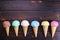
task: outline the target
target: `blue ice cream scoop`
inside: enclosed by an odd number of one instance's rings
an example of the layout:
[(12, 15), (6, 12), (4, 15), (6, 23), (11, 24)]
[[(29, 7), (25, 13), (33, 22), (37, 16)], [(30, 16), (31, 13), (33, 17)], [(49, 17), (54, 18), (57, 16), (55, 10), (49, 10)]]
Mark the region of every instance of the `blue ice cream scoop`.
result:
[(15, 27), (19, 27), (20, 23), (18, 20), (14, 20), (12, 23), (12, 26)]
[(39, 27), (40, 23), (37, 21), (32, 21), (31, 24), (32, 27)]

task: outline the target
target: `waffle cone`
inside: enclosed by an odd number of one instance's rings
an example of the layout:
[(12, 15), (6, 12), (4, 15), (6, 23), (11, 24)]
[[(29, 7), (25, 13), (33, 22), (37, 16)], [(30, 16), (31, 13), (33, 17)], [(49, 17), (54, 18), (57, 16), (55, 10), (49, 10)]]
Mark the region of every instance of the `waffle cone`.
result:
[(43, 26), (44, 35), (46, 38), (48, 30), (48, 26)]
[(35, 37), (37, 37), (38, 29), (39, 28), (35, 27), (33, 29)]
[(9, 28), (11, 27), (7, 27), (5, 28), (7, 36), (9, 36)]
[(52, 35), (52, 39), (54, 37), (56, 30), (57, 27), (51, 27)]
[(17, 37), (18, 37), (18, 33), (19, 27), (14, 27), (14, 30)]
[(26, 37), (27, 33), (28, 27), (23, 27), (24, 36)]

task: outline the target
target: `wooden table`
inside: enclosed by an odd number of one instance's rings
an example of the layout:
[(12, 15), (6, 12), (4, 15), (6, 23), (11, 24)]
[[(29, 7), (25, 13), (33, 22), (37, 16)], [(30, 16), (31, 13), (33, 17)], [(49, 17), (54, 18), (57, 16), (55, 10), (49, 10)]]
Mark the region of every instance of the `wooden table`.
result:
[[(38, 1), (35, 1), (35, 3), (32, 4), (30, 0), (26, 0), (24, 1), (24, 0), (4, 0), (2, 1), (2, 0), (0, 1), (0, 20), (4, 19), (4, 20), (9, 20), (11, 22), (16, 19), (20, 20), (21, 21), (25, 19), (29, 20), (30, 24), (32, 20), (38, 20), (40, 23), (42, 20), (48, 20), (50, 23), (52, 20), (55, 20), (59, 22), (59, 24), (60, 24), (60, 1), (59, 0), (48, 0), (48, 1), (47, 0), (45, 1), (43, 0), (43, 2), (42, 3), (38, 3)], [(32, 31), (32, 27), (31, 26), (29, 26), (29, 30), (28, 30), (27, 37), (24, 37), (23, 32), (21, 25), (19, 29), (19, 36), (17, 37), (15, 35), (12, 25), (10, 29), (10, 36), (8, 37), (7, 37), (4, 29), (2, 25), (2, 21), (0, 21), (0, 40), (60, 40), (60, 27), (58, 27), (54, 38), (53, 39), (51, 38), (51, 30), (50, 30), (51, 29), (49, 25), (49, 30), (48, 30), (48, 33), (46, 38), (44, 38), (43, 31), (41, 26), (39, 26), (38, 37), (36, 38), (34, 37), (33, 31)], [(60, 25), (59, 25), (60, 26)]]

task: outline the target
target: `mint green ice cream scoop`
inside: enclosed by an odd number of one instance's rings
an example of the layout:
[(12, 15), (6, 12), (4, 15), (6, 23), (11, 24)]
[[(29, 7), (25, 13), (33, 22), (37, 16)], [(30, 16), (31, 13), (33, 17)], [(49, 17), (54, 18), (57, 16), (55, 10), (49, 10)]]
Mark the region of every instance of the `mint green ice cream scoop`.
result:
[(14, 20), (12, 23), (12, 26), (15, 27), (19, 27), (20, 23), (18, 20)]

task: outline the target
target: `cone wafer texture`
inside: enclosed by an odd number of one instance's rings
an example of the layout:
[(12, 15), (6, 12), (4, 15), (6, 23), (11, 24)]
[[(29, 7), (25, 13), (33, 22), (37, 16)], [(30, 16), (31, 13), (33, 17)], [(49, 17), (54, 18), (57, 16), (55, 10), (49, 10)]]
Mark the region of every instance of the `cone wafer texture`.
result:
[(28, 27), (23, 27), (24, 36), (26, 37), (28, 29)]
[(17, 38), (18, 36), (19, 27), (14, 27), (14, 30), (15, 32)]
[(9, 28), (11, 27), (7, 27), (5, 28), (7, 36), (9, 36)]
[(34, 27), (33, 29), (35, 37), (37, 37), (38, 32), (38, 28)]
[(52, 39), (54, 37), (57, 27), (51, 27), (52, 35)]
[(44, 26), (43, 28), (45, 39), (47, 37), (48, 27), (49, 26)]

